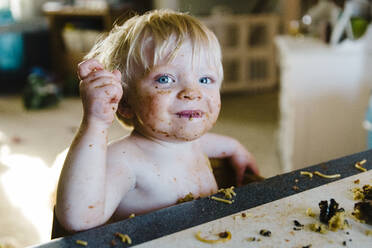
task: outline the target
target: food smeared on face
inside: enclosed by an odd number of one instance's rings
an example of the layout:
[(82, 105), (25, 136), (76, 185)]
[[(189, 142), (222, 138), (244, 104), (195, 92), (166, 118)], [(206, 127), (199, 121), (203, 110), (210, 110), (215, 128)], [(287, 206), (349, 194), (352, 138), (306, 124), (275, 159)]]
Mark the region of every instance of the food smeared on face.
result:
[[(158, 139), (169, 141), (189, 141), (194, 140), (200, 137), (212, 128), (218, 117), (221, 103), (219, 90), (221, 85), (222, 77), (213, 63), (210, 63), (210, 51), (201, 51), (196, 58), (191, 57), (193, 47), (190, 40), (186, 39), (172, 59), (165, 56), (158, 61), (156, 65), (152, 68), (141, 78), (135, 81), (133, 86), (135, 88), (128, 94), (129, 104), (133, 110), (135, 116), (134, 121), (135, 129), (144, 135)], [(163, 54), (171, 53), (169, 50)]]

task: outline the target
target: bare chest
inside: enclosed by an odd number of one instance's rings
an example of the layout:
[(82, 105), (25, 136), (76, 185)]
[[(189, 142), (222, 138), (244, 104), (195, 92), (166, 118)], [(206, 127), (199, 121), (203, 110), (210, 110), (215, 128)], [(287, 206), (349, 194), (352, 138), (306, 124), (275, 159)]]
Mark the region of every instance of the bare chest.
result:
[(162, 159), (155, 159), (142, 167), (146, 171), (137, 171), (135, 188), (126, 194), (119, 206), (117, 210), (122, 215), (128, 215), (132, 213), (140, 214), (161, 208), (176, 204), (181, 199), (191, 193), (195, 198), (207, 196), (217, 191), (217, 185), (212, 171), (210, 168), (208, 158), (200, 156), (190, 158), (180, 157), (170, 157), (165, 161)]

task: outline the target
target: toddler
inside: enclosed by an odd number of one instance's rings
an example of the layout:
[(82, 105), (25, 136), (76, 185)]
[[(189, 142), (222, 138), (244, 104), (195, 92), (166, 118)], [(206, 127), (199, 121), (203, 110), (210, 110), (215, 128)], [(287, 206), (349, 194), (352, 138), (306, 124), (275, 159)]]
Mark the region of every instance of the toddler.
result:
[[(62, 170), (58, 186), (55, 213), (58, 220), (65, 229), (72, 232), (84, 230), (110, 222), (124, 219), (133, 214), (138, 215), (176, 204), (179, 200), (191, 193), (195, 198), (207, 196), (217, 192), (217, 186), (208, 158), (230, 158), (236, 172), (238, 185), (242, 182), (245, 169), (258, 173), (253, 157), (238, 141), (229, 137), (208, 133), (216, 121), (220, 110), (220, 89), (223, 77), (220, 46), (214, 34), (196, 19), (188, 15), (168, 10), (155, 10), (140, 16), (136, 16), (128, 20), (121, 26), (116, 26), (106, 38), (96, 44), (78, 68), (78, 75), (81, 80), (80, 89), (84, 112), (80, 128), (71, 145)], [(107, 131), (116, 115), (122, 123), (133, 128), (130, 135), (108, 144)]]

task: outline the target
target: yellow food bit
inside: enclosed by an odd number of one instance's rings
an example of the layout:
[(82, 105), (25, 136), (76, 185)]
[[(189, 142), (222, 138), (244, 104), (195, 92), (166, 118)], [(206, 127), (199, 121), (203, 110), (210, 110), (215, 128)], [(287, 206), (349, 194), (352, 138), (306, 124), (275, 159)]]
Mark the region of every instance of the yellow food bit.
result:
[(234, 186), (231, 186), (233, 187), (223, 189), (219, 189), (218, 192), (219, 193), (224, 193), (225, 197), (225, 198), (230, 199), (232, 199), (233, 196), (236, 196), (236, 193), (234, 191)]
[(87, 246), (88, 244), (88, 242), (86, 241), (80, 240), (76, 240), (76, 244), (78, 244), (83, 246)]
[(354, 212), (351, 213), (353, 218), (357, 221), (361, 223), (365, 223), (365, 220), (362, 219), (362, 214), (359, 209), (354, 209)]
[(358, 188), (354, 188), (352, 189), (353, 195), (353, 199), (356, 200), (364, 200), (364, 194), (362, 189), (357, 187)]
[(300, 171), (300, 174), (303, 175), (309, 176), (311, 179), (313, 177), (313, 173), (306, 171)]
[(124, 234), (117, 232), (116, 231), (115, 235), (120, 238), (122, 239), (120, 240), (124, 243), (132, 244), (132, 240), (131, 239), (127, 234)]
[(349, 227), (346, 221), (345, 220), (345, 212), (338, 212), (329, 220), (328, 225), (329, 229), (332, 231), (336, 231), (339, 229), (344, 230), (344, 229)]
[(211, 199), (214, 200), (229, 204), (231, 204), (235, 201), (232, 200), (229, 200), (213, 196), (211, 196)]
[(177, 203), (181, 203), (190, 201), (194, 200), (194, 197), (192, 193), (190, 191), (190, 193), (185, 196), (185, 197), (178, 199)]
[(314, 224), (310, 224), (310, 230), (323, 234), (327, 233), (327, 227), (325, 225), (316, 223), (312, 223)]
[(243, 213), (233, 216), (233, 219), (236, 220), (238, 218), (245, 218), (253, 216), (252, 215), (252, 213), (247, 213), (243, 212)]
[(134, 218), (135, 216), (135, 214), (133, 213), (127, 218)]
[(219, 239), (214, 239), (212, 240), (201, 237), (201, 233), (202, 232), (198, 231), (195, 236), (200, 241), (207, 243), (212, 243), (210, 244), (218, 243), (222, 243), (230, 240), (231, 238), (231, 233), (228, 231), (226, 231), (217, 235), (218, 237), (219, 235)]
[(372, 236), (372, 230), (366, 230), (365, 233), (367, 236)]
[(370, 194), (372, 193), (368, 193), (372, 191), (372, 186), (367, 184), (368, 185), (365, 185), (361, 188), (357, 187), (352, 189), (353, 195), (354, 200), (362, 200), (362, 202), (365, 198), (365, 196)]
[(314, 217), (317, 216), (313, 213), (311, 208), (308, 208), (306, 211), (306, 215), (311, 216), (309, 217)]
[(314, 174), (324, 178), (328, 178), (329, 179), (333, 178), (337, 178), (341, 176), (340, 174), (327, 175), (322, 173), (318, 171), (315, 171)]
[(365, 159), (361, 161), (356, 163), (355, 165), (355, 169), (356, 168), (364, 172), (368, 171), (367, 170), (367, 169), (361, 166), (367, 162), (367, 160)]

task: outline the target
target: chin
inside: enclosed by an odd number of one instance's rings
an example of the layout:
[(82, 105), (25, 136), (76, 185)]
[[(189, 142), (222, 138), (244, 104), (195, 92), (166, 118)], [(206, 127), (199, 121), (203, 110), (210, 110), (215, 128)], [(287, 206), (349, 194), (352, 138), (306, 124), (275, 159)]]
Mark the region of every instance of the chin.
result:
[(198, 139), (210, 130), (212, 126), (208, 127), (204, 126), (195, 126), (191, 125), (189, 126), (188, 126), (180, 128), (173, 132), (170, 138), (174, 138), (175, 140), (182, 141), (192, 141)]

